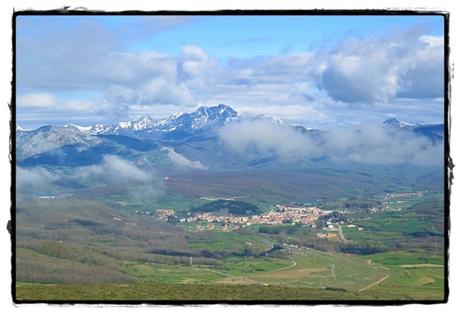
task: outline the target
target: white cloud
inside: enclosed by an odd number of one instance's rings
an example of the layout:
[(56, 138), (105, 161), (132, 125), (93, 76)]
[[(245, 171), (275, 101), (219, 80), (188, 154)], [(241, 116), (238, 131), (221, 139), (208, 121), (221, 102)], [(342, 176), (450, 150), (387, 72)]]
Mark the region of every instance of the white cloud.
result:
[(63, 109), (71, 111), (87, 112), (91, 112), (98, 109), (94, 102), (90, 100), (85, 100), (76, 99), (72, 100), (68, 100), (59, 102), (61, 103), (60, 107)]
[(189, 45), (190, 46), (183, 46), (181, 50), (182, 56), (183, 58), (193, 60), (206, 60), (208, 57), (206, 53), (201, 47), (197, 46), (193, 46)]
[(219, 136), (225, 146), (241, 154), (256, 153), (262, 155), (276, 155), (285, 160), (290, 161), (294, 159), (306, 159), (320, 157), (326, 158), (334, 162), (355, 162), (365, 164), (411, 164), (425, 166), (441, 165), (443, 161), (442, 143), (434, 144), (428, 139), (409, 132), (396, 130), (377, 125), (363, 125), (353, 128), (338, 129), (323, 133), (319, 140), (311, 138), (283, 125), (276, 125), (268, 121), (259, 120), (233, 123), (225, 127), (220, 131)]
[(324, 72), (322, 77), (323, 81), (323, 86), (333, 99), (345, 102), (376, 102), (378, 101), (385, 102), (395, 95), (397, 88), (397, 78), (393, 70), (389, 69), (386, 64), (386, 59), (384, 54), (371, 54), (359, 57), (355, 56), (348, 56), (339, 54), (333, 56), (330, 60), (328, 66)]
[(424, 98), (434, 98), (443, 96), (444, 88), (444, 56), (443, 37), (427, 36), (421, 36), (419, 44), (420, 48), (415, 51), (411, 56), (402, 62), (400, 81), (400, 87), (396, 96), (419, 99)]
[(149, 81), (138, 91), (141, 95), (142, 103), (171, 105), (172, 104), (177, 106), (190, 105), (194, 105), (194, 101), (189, 89), (186, 85), (180, 83), (178, 84), (169, 80), (164, 79), (160, 78), (156, 78)]
[[(101, 102), (100, 99), (93, 98), (85, 99), (78, 98), (72, 99), (63, 99), (50, 93), (28, 93), (30, 94), (18, 95), (17, 98), (18, 118), (24, 121), (31, 120), (33, 121), (38, 119), (43, 120), (43, 117), (54, 120), (63, 120), (68, 122), (74, 119), (78, 119), (78, 115), (84, 114), (88, 120), (88, 115), (95, 114), (108, 107), (107, 103)], [(39, 125), (43, 127), (43, 123)]]
[(168, 152), (168, 155), (169, 159), (175, 164), (183, 167), (195, 169), (206, 169), (206, 168), (201, 162), (197, 161), (193, 161), (178, 153), (172, 148), (168, 147), (164, 147), (160, 150)]
[(181, 50), (181, 54), (177, 61), (177, 65), (179, 78), (183, 81), (192, 81), (189, 83), (199, 86), (202, 81), (204, 80), (208, 82), (211, 81), (208, 79), (213, 79), (216, 72), (219, 66), (217, 60), (210, 58), (206, 52), (202, 48), (198, 46), (183, 46)]
[(106, 59), (98, 65), (103, 72), (99, 74), (102, 80), (106, 85), (111, 84), (123, 84), (134, 87), (140, 83), (156, 77), (162, 77), (171, 80), (175, 80), (176, 74), (176, 60), (173, 58), (155, 51), (142, 51), (144, 52), (126, 53), (108, 53)]
[(298, 132), (285, 126), (276, 124), (267, 120), (259, 120), (249, 121), (245, 120), (238, 123), (232, 123), (223, 128), (219, 132), (219, 136), (225, 146), (241, 154), (252, 153), (265, 155), (276, 154), (284, 159), (289, 160), (300, 157), (313, 156), (315, 153), (315, 143)]
[(18, 188), (25, 188), (29, 189), (30, 188), (34, 189), (41, 188), (48, 186), (59, 179), (59, 177), (46, 169), (47, 168), (39, 167), (28, 168), (16, 167), (16, 182)]
[(334, 51), (324, 57), (321, 75), (321, 87), (335, 100), (350, 103), (366, 103), (387, 102), (398, 97), (421, 98), (427, 97), (432, 98), (441, 97), (443, 93), (443, 45), (440, 37), (422, 35), (415, 29), (398, 34), (394, 33), (386, 37), (366, 38), (351, 38), (345, 41)]
[(30, 108), (52, 109), (52, 108), (56, 107), (57, 103), (57, 102), (53, 95), (46, 93), (30, 93), (32, 94), (19, 95), (17, 98), (17, 105), (21, 107)]
[(442, 164), (443, 159), (442, 148), (442, 142), (435, 145), (425, 137), (417, 136), (410, 132), (388, 128), (378, 125), (362, 125), (356, 128), (338, 129), (328, 132), (325, 136), (325, 142), (320, 147), (322, 154), (336, 161), (341, 161), (345, 160), (368, 164), (385, 164), (387, 165), (408, 163), (418, 165), (427, 165), (429, 166)]
[(113, 155), (106, 155), (101, 164), (81, 168), (80, 175), (86, 176), (90, 176), (94, 175), (109, 182), (126, 183), (145, 183), (154, 180), (155, 176), (137, 167), (136, 165), (129, 161)]
[(442, 47), (442, 49), (444, 44), (444, 40), (443, 36), (421, 35), (420, 38), (421, 41), (426, 43), (431, 47)]
[(322, 119), (326, 118), (326, 114), (320, 111), (316, 110), (313, 106), (307, 105), (293, 105), (288, 104), (284, 105), (278, 105), (280, 106), (272, 105), (248, 106), (244, 105), (238, 107), (238, 112), (242, 113), (249, 116), (255, 116), (260, 115), (271, 116), (279, 118), (285, 120), (300, 120), (307, 121), (317, 119)]
[(17, 185), (18, 193), (42, 192), (53, 193), (60, 192), (60, 190), (68, 190), (73, 188), (62, 184), (63, 181), (73, 181), (79, 184), (88, 184), (85, 186), (94, 186), (94, 183), (108, 185), (116, 184), (120, 191), (128, 193), (132, 197), (143, 199), (155, 197), (163, 192), (163, 186), (156, 173), (153, 169), (149, 168), (148, 170), (139, 167), (132, 162), (114, 155), (106, 155), (100, 164), (87, 166), (73, 167), (69, 167), (64, 170), (60, 169), (49, 169), (42, 167), (22, 168), (17, 166)]

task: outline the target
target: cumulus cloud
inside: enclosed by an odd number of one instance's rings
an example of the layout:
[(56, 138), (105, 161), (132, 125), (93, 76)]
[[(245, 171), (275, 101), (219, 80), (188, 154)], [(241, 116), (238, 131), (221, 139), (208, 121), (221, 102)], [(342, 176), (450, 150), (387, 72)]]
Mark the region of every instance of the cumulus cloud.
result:
[(435, 144), (425, 137), (417, 136), (410, 132), (388, 128), (378, 125), (363, 125), (353, 128), (338, 129), (323, 133), (317, 138), (310, 137), (283, 125), (278, 125), (262, 120), (230, 124), (220, 131), (219, 136), (225, 146), (241, 154), (254, 153), (264, 155), (276, 155), (286, 161), (316, 158), (320, 157), (336, 162), (354, 162), (362, 164), (377, 165), (410, 164), (424, 166), (433, 166), (443, 164), (443, 147), (441, 143)]
[(383, 54), (371, 56), (373, 62), (369, 62), (365, 57), (334, 55), (331, 59), (322, 77), (323, 81), (323, 86), (330, 96), (335, 100), (346, 102), (369, 102), (386, 101), (397, 92), (397, 79), (396, 75), (380, 62), (386, 59)]
[(321, 86), (334, 100), (352, 103), (366, 103), (385, 102), (397, 97), (421, 98), (426, 97), (441, 97), (443, 93), (443, 51), (442, 37), (424, 36), (417, 28), (401, 33), (394, 33), (385, 37), (361, 38), (351, 38), (345, 41), (331, 53), (324, 58), (321, 73)]
[(401, 83), (397, 95), (398, 97), (417, 98), (415, 99), (426, 98), (434, 98), (443, 96), (444, 88), (444, 40), (442, 36), (420, 36), (419, 43), (420, 48), (415, 51), (411, 57), (406, 60), (405, 65), (400, 78)]
[(178, 61), (178, 67), (180, 77), (185, 80), (198, 78), (201, 75), (216, 65), (217, 61), (211, 59), (205, 51), (201, 47), (197, 46), (192, 46), (183, 46), (181, 50), (181, 55)]
[(196, 169), (206, 169), (206, 168), (202, 163), (198, 161), (194, 161), (190, 160), (183, 155), (180, 154), (176, 152), (173, 148), (168, 147), (164, 147), (160, 150), (165, 151), (166, 151), (170, 160), (175, 164), (182, 167)]
[(190, 92), (189, 88), (184, 84), (177, 84), (165, 79), (157, 78), (149, 81), (142, 87), (140, 91), (142, 103), (146, 102), (150, 104), (161, 104), (168, 105), (172, 104), (178, 106), (183, 105), (187, 106), (193, 104), (193, 97)]

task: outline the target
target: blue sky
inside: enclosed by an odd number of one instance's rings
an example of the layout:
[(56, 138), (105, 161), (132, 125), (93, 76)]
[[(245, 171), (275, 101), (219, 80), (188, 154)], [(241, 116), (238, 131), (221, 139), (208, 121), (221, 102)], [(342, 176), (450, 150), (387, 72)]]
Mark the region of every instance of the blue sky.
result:
[(392, 29), (397, 30), (417, 26), (426, 27), (428, 33), (435, 35), (442, 35), (443, 31), (441, 24), (437, 22), (440, 18), (426, 17), (402, 17), (398, 16), (388, 17), (379, 16), (375, 17), (363, 16), (358, 18), (354, 16), (312, 16), (308, 17), (298, 16), (252, 16), (248, 17), (230, 16), (209, 16), (191, 21), (187, 26), (173, 29), (160, 33), (150, 40), (140, 40), (132, 43), (131, 50), (136, 51), (151, 49), (170, 54), (179, 54), (181, 45), (198, 45), (208, 52), (222, 58), (233, 57), (250, 57), (260, 55), (276, 55), (288, 52), (302, 52), (323, 45), (330, 45), (344, 37), (351, 34), (364, 36), (373, 35), (381, 35)]
[(74, 123), (85, 125), (125, 120), (145, 114), (160, 118), (178, 111), (190, 111), (201, 105), (227, 104), (246, 115), (260, 114), (273, 115), (291, 122), (322, 128), (380, 121), (392, 116), (411, 122), (443, 122), (443, 18), (438, 16), (18, 16), (17, 22), (17, 121), (21, 127), (32, 128), (42, 125)]

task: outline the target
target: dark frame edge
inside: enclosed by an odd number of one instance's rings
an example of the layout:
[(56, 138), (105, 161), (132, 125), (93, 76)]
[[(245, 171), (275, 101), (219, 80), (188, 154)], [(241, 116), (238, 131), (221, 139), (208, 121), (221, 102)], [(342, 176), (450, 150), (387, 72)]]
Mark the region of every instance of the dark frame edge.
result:
[(8, 231), (10, 232), (11, 240), (11, 250), (12, 248), (11, 262), (12, 266), (11, 271), (12, 278), (11, 283), (11, 294), (13, 303), (21, 303), (16, 296), (16, 16), (18, 16), (18, 12), (13, 9), (12, 24), (12, 77), (11, 86), (12, 90), (11, 95), (11, 100), (9, 106), (11, 112), (10, 129), (9, 148), (11, 168), (11, 201), (10, 212), (11, 216), (8, 225)]

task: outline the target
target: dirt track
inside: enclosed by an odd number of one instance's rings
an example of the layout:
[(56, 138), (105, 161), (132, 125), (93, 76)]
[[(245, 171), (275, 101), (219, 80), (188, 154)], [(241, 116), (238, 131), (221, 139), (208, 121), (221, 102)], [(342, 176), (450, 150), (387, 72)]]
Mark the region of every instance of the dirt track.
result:
[(358, 290), (358, 292), (361, 292), (370, 288), (382, 282), (388, 278), (389, 276), (390, 275), (386, 275), (386, 276), (379, 280), (369, 285)]

